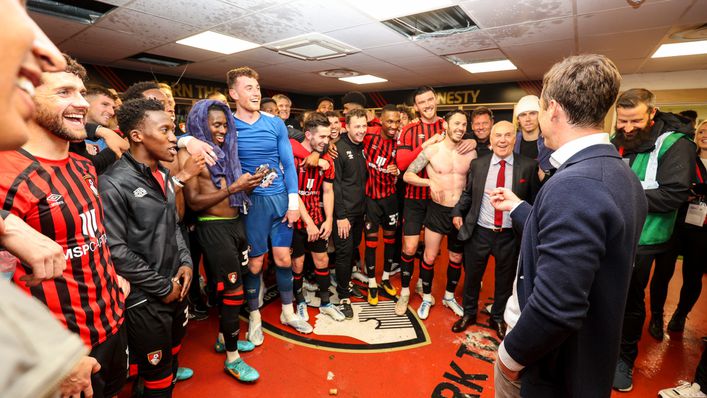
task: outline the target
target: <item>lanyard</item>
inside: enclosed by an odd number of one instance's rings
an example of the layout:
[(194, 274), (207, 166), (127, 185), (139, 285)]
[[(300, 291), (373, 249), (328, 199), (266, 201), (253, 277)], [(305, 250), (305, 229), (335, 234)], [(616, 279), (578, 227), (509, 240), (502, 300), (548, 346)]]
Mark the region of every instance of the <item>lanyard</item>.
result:
[(704, 180), (702, 175), (698, 164), (695, 164), (696, 172), (697, 177), (700, 183), (704, 183)]

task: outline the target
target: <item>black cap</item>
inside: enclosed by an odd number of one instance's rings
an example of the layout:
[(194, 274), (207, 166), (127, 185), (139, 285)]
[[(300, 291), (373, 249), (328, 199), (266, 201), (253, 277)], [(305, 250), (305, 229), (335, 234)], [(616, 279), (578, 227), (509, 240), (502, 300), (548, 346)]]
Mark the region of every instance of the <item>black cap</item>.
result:
[(366, 99), (364, 94), (358, 91), (350, 91), (343, 96), (342, 100), (342, 104), (353, 103), (355, 103), (360, 105), (363, 107), (367, 106), (366, 105)]
[(328, 97), (322, 97), (317, 100), (317, 109), (321, 103), (321, 102), (326, 101), (328, 101), (332, 103), (333, 104), (335, 104), (334, 100), (332, 98)]

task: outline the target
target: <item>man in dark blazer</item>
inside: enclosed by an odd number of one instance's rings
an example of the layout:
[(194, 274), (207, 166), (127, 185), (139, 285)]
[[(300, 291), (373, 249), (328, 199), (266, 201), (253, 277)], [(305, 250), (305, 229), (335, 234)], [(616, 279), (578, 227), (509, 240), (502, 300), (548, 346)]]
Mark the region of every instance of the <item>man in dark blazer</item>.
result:
[(501, 340), (505, 335), (506, 328), (503, 318), (506, 302), (511, 295), (517, 262), (519, 234), (513, 231), (509, 212), (496, 211), (491, 204), (490, 197), (485, 191), (501, 186), (510, 189), (521, 199), (531, 203), (539, 190), (538, 165), (535, 160), (513, 152), (515, 135), (513, 123), (501, 120), (492, 127), (490, 135), (491, 153), (472, 161), (467, 178), (467, 185), (452, 213), (454, 226), (459, 230), (459, 239), (464, 242), (465, 268), (465, 280), (463, 300), (464, 314), (452, 327), (453, 332), (461, 332), (476, 322), (478, 302), (482, 279), (490, 254), (495, 257), (495, 271), (494, 302), (491, 312), (490, 324)]
[[(615, 100), (620, 86), (620, 75), (615, 65), (605, 56), (590, 54), (570, 57), (554, 65), (544, 77), (539, 120), (548, 148), (555, 150), (550, 159), (557, 172), (543, 185), (532, 207), (505, 188), (496, 188), (490, 193), (495, 209), (510, 211), (514, 221), (524, 225), (515, 291), (505, 315), (510, 330), (499, 347), (495, 374), (496, 397), (516, 396), (531, 397), (610, 397), (614, 370), (619, 351), (621, 328), (634, 256), (647, 210), (647, 203), (640, 182), (610, 143), (608, 134), (603, 132), (604, 118)], [(520, 312), (512, 323), (511, 303), (515, 298)], [(511, 383), (521, 380), (520, 390)]]

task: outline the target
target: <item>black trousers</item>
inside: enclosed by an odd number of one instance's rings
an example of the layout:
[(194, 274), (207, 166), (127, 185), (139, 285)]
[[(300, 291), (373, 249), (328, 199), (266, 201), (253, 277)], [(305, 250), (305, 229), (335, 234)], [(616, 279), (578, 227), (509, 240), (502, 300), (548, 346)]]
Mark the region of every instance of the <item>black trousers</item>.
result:
[(498, 232), (477, 225), (470, 239), (465, 242), (464, 251), (465, 277), (463, 293), (463, 305), (465, 315), (476, 316), (478, 308), (478, 303), (482, 279), (491, 253), (495, 259), (495, 272), (494, 301), (491, 312), (492, 319), (499, 323), (503, 321), (503, 315), (508, 298), (511, 296), (513, 283), (516, 272), (519, 247), (512, 228)]
[[(351, 279), (353, 263), (360, 255), (358, 251), (361, 242), (364, 223), (364, 214), (347, 218), (352, 226), (346, 239), (339, 238), (336, 220), (334, 223), (333, 234), (336, 256), (335, 263), (337, 287), (337, 291), (340, 298), (349, 298), (349, 283)], [(357, 256), (353, 255), (355, 251)]]
[(646, 316), (645, 303), (645, 289), (648, 284), (653, 261), (659, 253), (653, 253), (651, 254), (637, 254), (635, 260), (630, 282), (626, 306), (624, 314), (621, 343), (620, 358), (632, 367), (638, 354), (638, 343), (642, 335), (642, 331)]

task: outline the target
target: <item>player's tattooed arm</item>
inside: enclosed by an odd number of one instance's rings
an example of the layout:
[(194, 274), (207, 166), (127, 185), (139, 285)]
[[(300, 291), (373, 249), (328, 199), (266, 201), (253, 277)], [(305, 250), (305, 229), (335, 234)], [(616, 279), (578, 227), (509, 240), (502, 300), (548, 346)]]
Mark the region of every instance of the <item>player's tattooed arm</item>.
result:
[(424, 149), (410, 165), (407, 169), (403, 176), (403, 180), (407, 183), (411, 185), (425, 187), (429, 187), (429, 179), (420, 177), (421, 176), (416, 175), (425, 168), (429, 162)]

